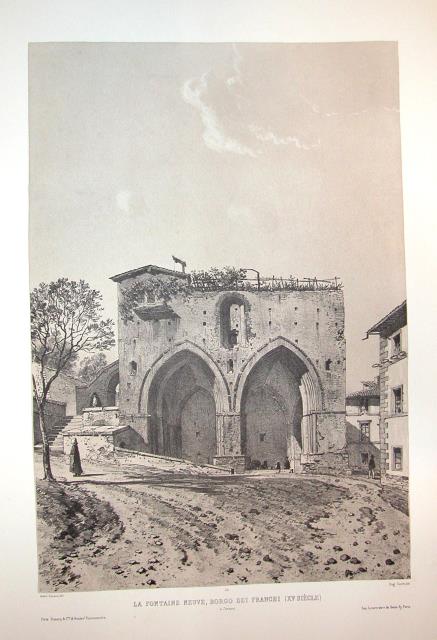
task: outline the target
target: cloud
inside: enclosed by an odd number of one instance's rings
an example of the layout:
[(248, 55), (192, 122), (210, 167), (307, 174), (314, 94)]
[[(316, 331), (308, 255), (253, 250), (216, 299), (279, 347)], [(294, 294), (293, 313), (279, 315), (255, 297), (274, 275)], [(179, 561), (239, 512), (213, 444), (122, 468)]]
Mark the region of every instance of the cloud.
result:
[(236, 45), (234, 44), (232, 45), (233, 53), (233, 68), (234, 74), (228, 77), (226, 81), (228, 87), (232, 87), (237, 84), (242, 84), (242, 74), (241, 69), (242, 57), (238, 50)]
[(204, 128), (203, 135), (203, 139), (207, 147), (216, 152), (230, 152), (242, 155), (247, 155), (255, 158), (260, 153), (254, 150), (240, 142), (236, 138), (232, 137), (226, 132), (215, 111), (212, 106), (208, 105), (204, 98), (208, 88), (208, 73), (204, 73), (199, 80), (195, 78), (186, 81), (182, 88), (182, 96), (185, 102), (197, 109), (200, 115)]
[(296, 148), (304, 150), (310, 150), (320, 148), (321, 144), (320, 139), (315, 143), (311, 144), (304, 143), (296, 136), (288, 136), (282, 137), (257, 125), (253, 124), (248, 127), (249, 129), (258, 140), (265, 142), (271, 142), (275, 145), (294, 145)]
[(142, 216), (148, 212), (148, 208), (144, 197), (142, 194), (128, 190), (121, 190), (116, 195), (116, 203), (119, 210), (127, 216), (134, 217)]

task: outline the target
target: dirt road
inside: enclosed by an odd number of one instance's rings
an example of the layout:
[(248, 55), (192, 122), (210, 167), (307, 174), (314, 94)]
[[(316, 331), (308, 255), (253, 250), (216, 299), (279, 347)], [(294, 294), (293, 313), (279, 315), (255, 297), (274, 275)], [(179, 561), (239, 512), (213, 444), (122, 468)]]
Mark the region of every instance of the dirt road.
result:
[[(392, 579), (409, 577), (409, 517), (397, 507), (406, 501), (393, 499), (393, 489), (386, 494), (376, 482), (344, 478), (295, 476), (289, 473), (233, 476), (200, 476), (112, 464), (84, 466), (85, 476), (72, 478), (62, 456), (53, 457), (53, 470), (59, 481), (54, 487), (39, 481), (37, 490), (40, 585), (41, 591), (68, 591), (141, 588), (356, 579)], [(40, 455), (36, 454), (37, 478), (42, 476)]]

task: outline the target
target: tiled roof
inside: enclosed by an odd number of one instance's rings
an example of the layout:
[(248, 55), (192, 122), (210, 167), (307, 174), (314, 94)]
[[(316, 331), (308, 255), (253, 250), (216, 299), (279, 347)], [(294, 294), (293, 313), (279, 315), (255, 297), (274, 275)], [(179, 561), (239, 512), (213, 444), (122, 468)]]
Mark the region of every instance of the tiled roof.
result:
[(364, 389), (359, 391), (352, 392), (347, 394), (347, 398), (363, 398), (374, 397), (379, 398), (380, 394), (379, 389), (375, 388)]
[(367, 332), (367, 337), (372, 334), (379, 334), (386, 337), (407, 324), (407, 302), (405, 301), (391, 311), (383, 318), (371, 327)]
[(154, 265), (145, 265), (145, 266), (127, 271), (110, 277), (114, 282), (121, 282), (127, 278), (134, 277), (144, 274), (144, 273), (170, 275), (175, 277), (184, 278), (188, 278), (188, 274)]

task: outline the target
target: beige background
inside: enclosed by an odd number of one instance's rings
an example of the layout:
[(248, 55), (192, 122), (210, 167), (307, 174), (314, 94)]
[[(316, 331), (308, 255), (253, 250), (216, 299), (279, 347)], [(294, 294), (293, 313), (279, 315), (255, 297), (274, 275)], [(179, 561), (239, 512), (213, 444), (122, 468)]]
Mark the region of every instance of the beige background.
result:
[[(133, 43), (71, 43), (31, 44), (29, 50), (30, 204), (30, 254), (32, 286), (64, 275), (74, 279), (84, 278), (104, 294), (105, 313), (117, 319), (116, 287), (109, 276), (151, 263), (173, 269), (172, 254), (186, 259), (189, 270), (228, 265), (257, 268), (264, 276), (342, 278), (345, 297), (348, 391), (360, 389), (362, 380), (373, 379), (378, 372), (371, 365), (379, 360), (378, 339), (362, 342), (368, 328), (405, 299), (405, 287), (397, 47), (395, 42), (298, 44), (270, 43)], [(108, 362), (118, 357), (116, 347), (108, 355)]]
[[(274, 634), (283, 637), (360, 637), (435, 638), (436, 619), (430, 605), (435, 601), (436, 565), (435, 559), (436, 519), (434, 501), (436, 436), (435, 419), (436, 342), (435, 338), (436, 296), (435, 291), (436, 119), (436, 12), (432, 2), (368, 2), (362, 5), (354, 2), (316, 2), (289, 6), (290, 2), (167, 2), (145, 3), (125, 2), (66, 3), (4, 2), (1, 65), (4, 72), (2, 123), (8, 136), (2, 149), (3, 203), (3, 261), (4, 293), (2, 366), (4, 397), (2, 455), (2, 571), (1, 624), (6, 638), (39, 638), (118, 637), (122, 634), (140, 638), (197, 637), (264, 638)], [(169, 614), (167, 610), (133, 610), (133, 601), (148, 594), (131, 592), (70, 595), (58, 598), (42, 598), (36, 594), (37, 576), (31, 439), (31, 412), (29, 376), (26, 221), (27, 202), (26, 55), (27, 41), (73, 40), (268, 41), (341, 41), (366, 40), (399, 40), (401, 120), (409, 314), (409, 334), (412, 519), (412, 579), (408, 587), (379, 582), (335, 583), (231, 588), (232, 596), (253, 594), (322, 593), (322, 604), (302, 604), (297, 610), (266, 605), (221, 612), (211, 608), (182, 608)], [(41, 616), (87, 615), (107, 616), (107, 623), (41, 623)], [(408, 604), (411, 610), (362, 611), (362, 606)], [(189, 589), (191, 597), (225, 593), (223, 589)]]

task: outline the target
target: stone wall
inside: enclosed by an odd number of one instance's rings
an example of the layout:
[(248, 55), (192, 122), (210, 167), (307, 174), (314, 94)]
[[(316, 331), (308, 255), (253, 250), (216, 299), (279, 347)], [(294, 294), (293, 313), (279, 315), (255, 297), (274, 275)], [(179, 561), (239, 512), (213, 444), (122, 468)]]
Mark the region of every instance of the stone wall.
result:
[[(66, 404), (62, 402), (49, 401), (46, 405), (45, 412), (45, 419), (47, 434), (48, 436), (52, 431), (54, 426), (61, 424), (66, 415)], [(40, 428), (40, 420), (36, 402), (34, 398), (33, 403), (33, 428), (34, 444), (40, 444), (42, 440)]]
[(117, 360), (102, 369), (93, 381), (86, 385), (77, 389), (77, 413), (83, 412), (82, 410), (93, 406), (93, 398), (96, 397), (99, 406), (117, 406), (117, 402), (118, 398), (116, 392), (119, 376), (118, 372), (119, 366)]
[(83, 411), (82, 416), (82, 421), (84, 428), (92, 426), (118, 426), (120, 422), (119, 417), (119, 411), (117, 407), (96, 407), (92, 408), (89, 408)]
[(89, 460), (100, 460), (105, 457), (109, 457), (113, 456), (116, 447), (139, 451), (145, 451), (146, 448), (144, 442), (141, 438), (134, 430), (129, 427), (107, 428), (90, 427), (87, 429), (73, 431), (71, 430), (64, 434), (63, 441), (63, 448), (66, 455), (70, 453), (74, 439), (76, 438), (78, 442), (79, 452), (82, 459)]

